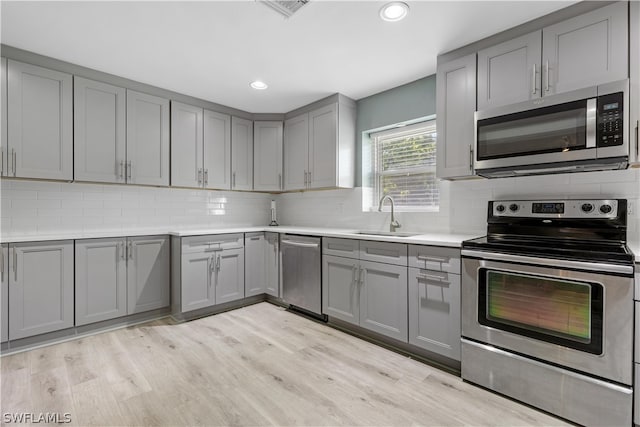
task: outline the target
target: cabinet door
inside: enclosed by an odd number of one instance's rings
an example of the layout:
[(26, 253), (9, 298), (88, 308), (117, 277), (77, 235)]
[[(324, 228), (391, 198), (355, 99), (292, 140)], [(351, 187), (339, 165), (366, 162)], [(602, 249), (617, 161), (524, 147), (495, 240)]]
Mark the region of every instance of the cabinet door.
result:
[(455, 360), (460, 360), (460, 276), (456, 274), (409, 268), (409, 343)]
[(436, 170), (438, 178), (452, 178), (469, 176), (473, 174), (472, 152), (474, 141), (474, 113), (476, 109), (476, 55), (472, 54), (443, 64), (438, 64), (437, 73), (437, 157)]
[[(631, 151), (630, 162), (636, 166), (640, 165), (640, 138), (639, 131), (640, 123), (640, 2), (630, 2), (630, 86), (630, 124), (629, 128), (631, 133), (630, 142)], [(640, 403), (640, 398), (637, 399)]]
[(144, 236), (142, 237), (128, 237), (128, 246), (127, 275), (128, 297), (128, 314), (142, 312), (169, 306), (170, 302), (170, 249), (169, 236)]
[(266, 289), (266, 241), (264, 233), (249, 233), (245, 234), (245, 296), (248, 297), (265, 293)]
[(327, 255), (323, 256), (322, 285), (322, 312), (328, 315), (353, 324), (359, 324), (359, 308), (360, 304), (359, 297), (359, 261), (352, 259)]
[(79, 326), (127, 315), (127, 283), (125, 238), (119, 239), (97, 239), (77, 240), (75, 246), (75, 325)]
[(215, 291), (213, 285), (212, 277), (215, 266), (215, 256), (210, 252), (183, 253), (182, 252), (181, 275), (181, 298), (182, 312), (186, 312), (210, 306), (215, 304)]
[(75, 76), (74, 81), (74, 174), (75, 180), (81, 181), (110, 182), (125, 182), (124, 165), (126, 158), (125, 122), (126, 118), (126, 89), (104, 83), (90, 80)]
[(205, 188), (216, 189), (231, 189), (231, 116), (206, 110), (204, 110), (204, 152)]
[(333, 187), (337, 186), (337, 176), (336, 169), (338, 160), (337, 157), (337, 141), (338, 137), (337, 128), (337, 103), (309, 112), (309, 167), (308, 184), (310, 188), (318, 188)]
[(171, 186), (202, 187), (204, 181), (203, 158), (203, 109), (174, 101), (171, 101)]
[(542, 59), (543, 75), (543, 95), (559, 93), (628, 78), (628, 43), (627, 2), (617, 2), (610, 5), (556, 24), (543, 29), (543, 55)]
[(361, 284), (360, 303), (360, 326), (401, 341), (408, 342), (407, 293), (407, 267), (377, 263), (369, 261), (361, 261), (360, 280)]
[(485, 49), (478, 52), (477, 87), (477, 94), (478, 110), (530, 100), (541, 96), (541, 84), (540, 79), (541, 73), (540, 62), (542, 54), (542, 33), (540, 30)]
[(73, 180), (72, 75), (10, 60), (8, 60), (8, 144), (13, 165), (12, 176), (34, 178), (68, 180)]
[(11, 244), (10, 249), (9, 304), (9, 339), (13, 340), (72, 327), (74, 323), (74, 260), (73, 241), (46, 242)]
[(232, 128), (231, 144), (232, 176), (232, 189), (237, 190), (253, 190), (253, 125), (252, 121), (234, 117), (231, 120)]
[(307, 184), (309, 136), (308, 113), (303, 115), (286, 120), (284, 126), (284, 191), (305, 189)]
[(7, 60), (3, 56), (0, 60), (0, 79), (1, 83), (0, 88), (0, 99), (1, 103), (0, 112), (1, 119), (0, 140), (0, 176), (9, 176), (8, 164), (9, 166), (8, 160), (7, 133)]
[(266, 240), (265, 250), (266, 258), (265, 256), (266, 276), (266, 293), (275, 297), (280, 297), (280, 281), (279, 276), (280, 268), (279, 245), (279, 233), (275, 233), (265, 232)]
[(282, 190), (283, 156), (283, 123), (279, 121), (256, 121), (254, 124), (254, 190), (265, 191), (277, 191)]
[(244, 261), (244, 249), (234, 249), (230, 250), (225, 250), (217, 252), (217, 269), (214, 274), (215, 292), (215, 298), (216, 304), (219, 304), (240, 299), (244, 297), (245, 280), (244, 273), (245, 264)]
[(8, 257), (8, 245), (4, 244), (0, 246), (0, 307), (0, 342), (6, 342), (8, 339), (8, 328), (9, 320), (8, 309), (9, 305), (8, 296), (8, 278), (9, 274)]
[(127, 89), (127, 161), (128, 165), (127, 182), (135, 184), (140, 184), (160, 186), (169, 186), (169, 180), (169, 101), (166, 99), (133, 91)]

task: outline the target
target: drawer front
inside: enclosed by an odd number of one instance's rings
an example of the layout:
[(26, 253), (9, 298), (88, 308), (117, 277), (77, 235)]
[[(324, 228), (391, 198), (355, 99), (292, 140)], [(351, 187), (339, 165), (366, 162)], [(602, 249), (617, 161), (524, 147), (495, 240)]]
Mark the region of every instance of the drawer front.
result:
[(186, 237), (182, 238), (182, 253), (189, 253), (213, 251), (227, 249), (244, 248), (244, 235), (240, 233), (231, 234), (211, 235)]
[(340, 238), (323, 238), (323, 254), (328, 255), (344, 257), (358, 259), (359, 255), (359, 241), (357, 240)]
[(360, 259), (363, 260), (406, 266), (407, 264), (407, 244), (371, 241), (360, 241)]
[(461, 274), (461, 257), (460, 250), (455, 248), (432, 246), (409, 245), (409, 266), (423, 269), (447, 272), (457, 274)]

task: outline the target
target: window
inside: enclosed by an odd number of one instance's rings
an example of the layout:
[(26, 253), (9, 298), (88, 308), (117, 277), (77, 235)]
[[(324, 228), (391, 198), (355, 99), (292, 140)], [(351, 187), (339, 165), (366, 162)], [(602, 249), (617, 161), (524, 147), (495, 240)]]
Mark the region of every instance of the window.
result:
[(436, 124), (435, 119), (411, 125), (369, 134), (371, 142), (371, 175), (373, 191), (372, 209), (377, 210), (377, 203), (384, 194), (392, 197), (398, 210), (409, 211), (423, 211), (438, 210), (439, 204), (439, 188), (436, 176)]

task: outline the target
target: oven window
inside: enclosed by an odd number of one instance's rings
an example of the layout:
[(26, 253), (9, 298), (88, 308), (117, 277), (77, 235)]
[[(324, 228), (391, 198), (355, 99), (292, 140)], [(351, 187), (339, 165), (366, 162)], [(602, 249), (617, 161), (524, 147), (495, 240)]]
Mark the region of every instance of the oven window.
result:
[(484, 160), (507, 157), (569, 151), (586, 148), (586, 100), (574, 102), (482, 120), (478, 121), (477, 138), (478, 160)]
[(485, 270), (481, 281), (480, 298), (480, 323), (526, 336), (579, 349), (597, 354), (601, 354), (602, 338), (602, 288), (600, 284), (495, 270)]

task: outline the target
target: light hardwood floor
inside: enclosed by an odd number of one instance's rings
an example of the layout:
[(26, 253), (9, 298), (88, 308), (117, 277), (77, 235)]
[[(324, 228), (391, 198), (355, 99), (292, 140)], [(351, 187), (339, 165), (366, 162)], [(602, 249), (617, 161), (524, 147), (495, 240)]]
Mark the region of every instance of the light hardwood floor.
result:
[(247, 425), (320, 426), (348, 425), (373, 426), (444, 425), (565, 425), (562, 421), (464, 382), (457, 377), (266, 303), (259, 304), (182, 324), (173, 324), (168, 318), (1, 358), (1, 413), (27, 412), (36, 414), (48, 412), (71, 413), (72, 425)]

